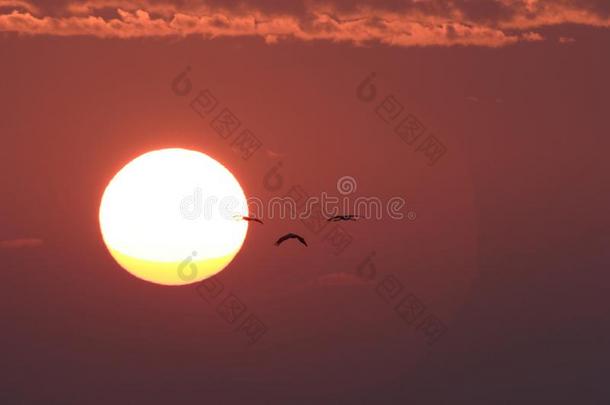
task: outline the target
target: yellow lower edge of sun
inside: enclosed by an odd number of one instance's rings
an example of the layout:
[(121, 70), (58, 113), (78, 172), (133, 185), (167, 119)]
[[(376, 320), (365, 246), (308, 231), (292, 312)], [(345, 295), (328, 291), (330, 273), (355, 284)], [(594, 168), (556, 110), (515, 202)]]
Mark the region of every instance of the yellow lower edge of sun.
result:
[(141, 279), (159, 284), (171, 286), (176, 286), (189, 284), (209, 278), (223, 270), (234, 258), (235, 254), (230, 254), (225, 256), (200, 260), (193, 258), (180, 261), (164, 262), (141, 259), (124, 254), (114, 249), (109, 249), (112, 256), (123, 268), (136, 277)]

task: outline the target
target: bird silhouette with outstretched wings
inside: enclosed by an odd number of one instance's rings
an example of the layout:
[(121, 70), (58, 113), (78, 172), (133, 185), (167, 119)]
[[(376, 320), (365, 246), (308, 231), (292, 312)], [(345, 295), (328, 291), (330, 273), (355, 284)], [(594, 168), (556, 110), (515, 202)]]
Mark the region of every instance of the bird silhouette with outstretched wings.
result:
[(356, 221), (358, 217), (357, 215), (347, 214), (349, 215), (337, 215), (330, 218), (326, 221), (332, 222), (343, 221)]
[(279, 238), (275, 243), (276, 246), (278, 246), (288, 239), (296, 239), (306, 246), (308, 246), (304, 238), (296, 234), (293, 233), (289, 233)]
[(257, 222), (261, 224), (264, 224), (263, 221), (257, 218), (246, 216), (236, 215), (235, 218), (247, 221), (252, 221)]

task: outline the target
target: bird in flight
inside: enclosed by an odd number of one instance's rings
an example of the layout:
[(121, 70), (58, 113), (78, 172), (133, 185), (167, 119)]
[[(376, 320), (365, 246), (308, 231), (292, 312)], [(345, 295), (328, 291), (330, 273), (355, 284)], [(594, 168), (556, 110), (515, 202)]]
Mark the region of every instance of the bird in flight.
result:
[(261, 224), (264, 224), (260, 219), (252, 217), (246, 216), (244, 216), (236, 215), (235, 217), (236, 219), (240, 219), (248, 221), (252, 221), (257, 222)]
[(296, 234), (292, 233), (289, 233), (279, 238), (275, 243), (276, 246), (278, 246), (286, 240), (291, 239), (296, 239), (306, 246), (308, 246), (304, 238)]
[(357, 221), (355, 220), (359, 217), (356, 215), (349, 214), (347, 215), (337, 215), (330, 218), (326, 221), (332, 222), (343, 221)]

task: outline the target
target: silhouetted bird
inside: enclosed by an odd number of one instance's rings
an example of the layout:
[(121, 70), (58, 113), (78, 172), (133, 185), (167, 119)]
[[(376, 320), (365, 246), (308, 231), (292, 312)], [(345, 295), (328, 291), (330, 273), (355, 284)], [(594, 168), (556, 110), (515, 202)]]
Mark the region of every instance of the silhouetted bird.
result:
[(289, 233), (279, 238), (275, 243), (276, 246), (278, 246), (286, 240), (291, 239), (298, 239), (303, 245), (308, 246), (304, 238), (296, 234), (292, 233)]
[(253, 217), (243, 216), (236, 215), (235, 218), (244, 220), (248, 221), (252, 221), (257, 222), (261, 224), (264, 224), (261, 220)]
[(349, 214), (350, 215), (340, 215), (334, 216), (328, 219), (327, 221), (331, 222), (344, 221), (349, 221), (347, 220), (353, 221), (357, 221), (355, 220), (359, 217), (357, 215), (353, 215)]

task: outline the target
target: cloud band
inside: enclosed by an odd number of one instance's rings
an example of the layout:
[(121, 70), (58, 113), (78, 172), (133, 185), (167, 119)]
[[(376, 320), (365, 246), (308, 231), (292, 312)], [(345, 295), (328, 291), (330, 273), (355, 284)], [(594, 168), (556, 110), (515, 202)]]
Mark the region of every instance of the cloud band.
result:
[(606, 28), (610, 27), (610, 7), (595, 1), (556, 1), (532, 0), (460, 1), (414, 0), (402, 2), (400, 6), (386, 7), (361, 2), (352, 5), (308, 2), (299, 7), (276, 9), (244, 4), (228, 7), (212, 3), (181, 5), (167, 2), (135, 1), (82, 1), (66, 3), (59, 7), (42, 11), (37, 7), (25, 1), (0, 0), (0, 31), (15, 32), (28, 35), (87, 36), (106, 38), (179, 37), (197, 35), (207, 38), (247, 36), (263, 38), (268, 44), (290, 39), (305, 41), (321, 40), (358, 45), (365, 45), (377, 43), (393, 46), (449, 46), (453, 45), (499, 47), (525, 41), (539, 41), (545, 39), (534, 30), (551, 25), (576, 24)]

